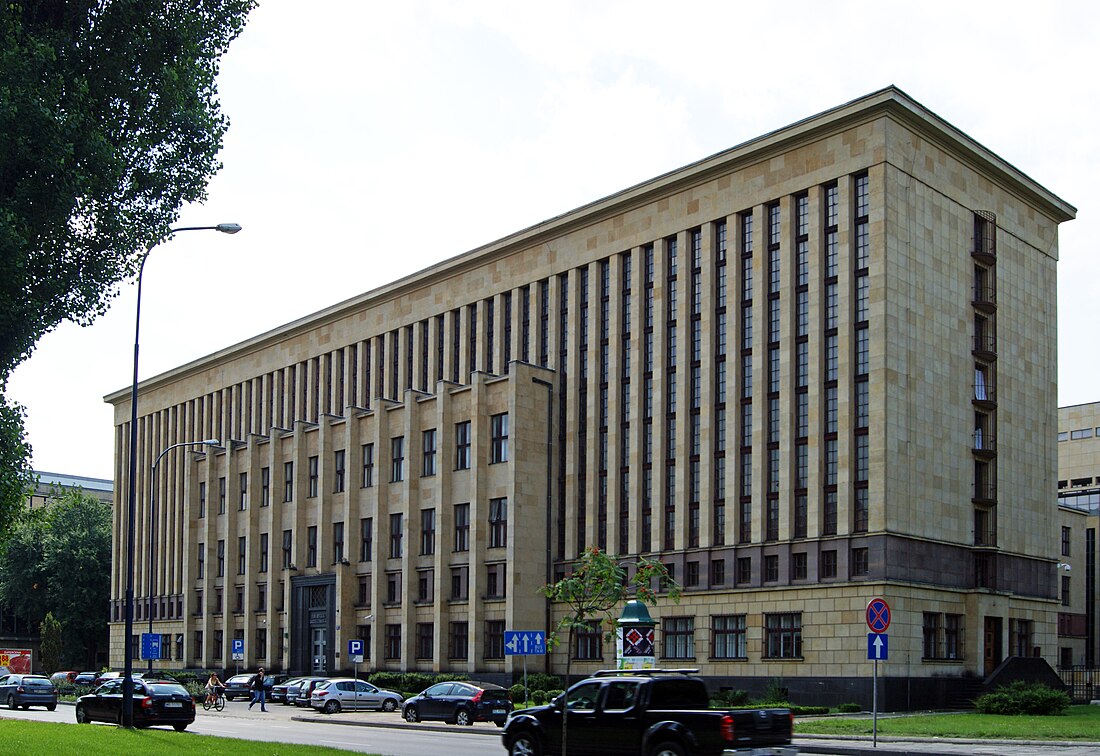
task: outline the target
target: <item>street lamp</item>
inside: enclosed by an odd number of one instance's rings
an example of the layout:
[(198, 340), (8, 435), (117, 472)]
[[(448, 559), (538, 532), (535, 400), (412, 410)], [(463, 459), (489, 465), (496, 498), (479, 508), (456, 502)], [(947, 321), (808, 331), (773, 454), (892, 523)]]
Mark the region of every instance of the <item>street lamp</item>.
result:
[[(131, 401), (131, 412), (128, 479), (125, 615), (125, 633), (123, 641), (124, 658), (122, 716), (122, 727), (133, 728), (133, 651), (132, 642), (134, 611), (134, 568), (136, 491), (138, 396), (138, 366), (142, 278), (144, 265), (149, 254), (154, 248), (155, 244), (147, 248), (140, 258), (137, 282), (137, 296)], [(224, 223), (212, 226), (169, 228), (169, 239), (176, 233), (186, 231), (213, 230), (233, 235), (242, 229), (237, 223)]]
[[(220, 446), (220, 439), (207, 439), (202, 441), (192, 442), (182, 442), (170, 445), (161, 452), (153, 463), (151, 475), (152, 488), (149, 535), (148, 581), (147, 614), (150, 636), (153, 632), (153, 594), (156, 539), (156, 523), (157, 467), (162, 458), (171, 450), (183, 447), (206, 446)], [(153, 670), (153, 661), (151, 655), (148, 661), (148, 672), (151, 677)]]

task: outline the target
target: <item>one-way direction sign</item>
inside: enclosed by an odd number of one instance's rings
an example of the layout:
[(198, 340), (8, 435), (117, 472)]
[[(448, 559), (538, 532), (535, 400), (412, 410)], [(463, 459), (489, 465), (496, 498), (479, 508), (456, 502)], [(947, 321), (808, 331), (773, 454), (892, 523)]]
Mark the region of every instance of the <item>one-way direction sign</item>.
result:
[(544, 631), (505, 631), (504, 636), (505, 655), (544, 655), (546, 651), (546, 640)]
[(888, 633), (868, 633), (868, 660), (884, 660), (888, 659)]

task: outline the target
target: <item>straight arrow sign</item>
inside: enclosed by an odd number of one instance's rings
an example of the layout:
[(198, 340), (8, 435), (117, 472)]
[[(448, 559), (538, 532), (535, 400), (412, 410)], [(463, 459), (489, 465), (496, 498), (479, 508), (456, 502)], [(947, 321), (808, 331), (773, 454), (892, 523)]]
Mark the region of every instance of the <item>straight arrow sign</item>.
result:
[(868, 660), (884, 660), (888, 659), (888, 634), (884, 633), (868, 633)]

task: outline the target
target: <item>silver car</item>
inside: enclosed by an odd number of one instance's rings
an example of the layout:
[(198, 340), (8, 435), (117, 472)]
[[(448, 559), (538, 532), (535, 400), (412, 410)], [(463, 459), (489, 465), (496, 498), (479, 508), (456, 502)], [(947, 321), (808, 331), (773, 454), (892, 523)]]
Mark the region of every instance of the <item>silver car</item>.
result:
[(313, 691), (310, 698), (310, 707), (331, 715), (344, 710), (377, 709), (389, 712), (396, 711), (403, 700), (399, 693), (382, 689), (364, 681), (351, 678), (334, 678), (317, 686)]

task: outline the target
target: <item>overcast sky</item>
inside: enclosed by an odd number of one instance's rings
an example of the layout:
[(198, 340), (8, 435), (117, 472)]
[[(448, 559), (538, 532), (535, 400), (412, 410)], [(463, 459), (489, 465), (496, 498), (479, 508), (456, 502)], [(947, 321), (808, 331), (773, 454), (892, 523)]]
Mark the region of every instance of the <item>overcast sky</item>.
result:
[[(1100, 401), (1095, 303), (1100, 300), (1100, 265), (1094, 240), (1100, 237), (1100, 141), (1096, 137), (1100, 96), (1100, 5), (1092, 2), (644, 2), (383, 2), (264, 0), (224, 59), (219, 82), (221, 106), (232, 122), (206, 204), (186, 208), (180, 225), (242, 224), (239, 235), (187, 232), (155, 249), (144, 270), (139, 374), (143, 380), (543, 220), (892, 84), (1075, 206), (1080, 217), (1061, 226), (1059, 276), (1059, 404)], [(8, 395), (26, 406), (35, 470), (113, 478), (113, 414), (102, 396), (130, 386), (135, 306), (133, 284), (125, 286), (109, 313), (88, 329), (66, 323), (41, 341), (33, 357), (12, 375)]]

